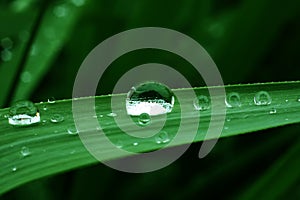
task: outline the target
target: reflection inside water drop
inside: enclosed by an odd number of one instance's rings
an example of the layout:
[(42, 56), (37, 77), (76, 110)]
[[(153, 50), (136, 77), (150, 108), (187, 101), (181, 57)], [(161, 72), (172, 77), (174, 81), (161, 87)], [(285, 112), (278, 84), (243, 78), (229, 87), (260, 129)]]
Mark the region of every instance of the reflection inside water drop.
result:
[(145, 113), (142, 113), (139, 117), (138, 122), (139, 125), (144, 126), (145, 126), (149, 125), (151, 121), (151, 116), (150, 118), (149, 114)]
[(9, 111), (8, 120), (9, 124), (16, 126), (26, 126), (38, 123), (40, 122), (40, 115), (37, 108), (32, 102), (28, 101), (18, 101), (11, 106)]
[(169, 113), (172, 111), (174, 103), (174, 94), (167, 86), (160, 83), (154, 82), (146, 82), (134, 87), (128, 92), (126, 102), (126, 109), (128, 115), (137, 116), (141, 115), (142, 113), (146, 113), (150, 116), (159, 115)]

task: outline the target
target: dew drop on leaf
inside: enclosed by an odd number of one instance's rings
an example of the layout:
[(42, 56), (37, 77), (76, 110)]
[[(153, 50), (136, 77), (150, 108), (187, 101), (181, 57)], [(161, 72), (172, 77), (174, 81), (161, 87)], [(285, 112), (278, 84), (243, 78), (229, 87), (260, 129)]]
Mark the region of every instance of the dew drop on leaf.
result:
[(138, 124), (142, 126), (146, 126), (150, 124), (151, 123), (151, 119), (150, 115), (146, 113), (142, 113), (139, 117), (138, 122)]
[(135, 142), (134, 141), (133, 146), (136, 146), (140, 143), (136, 142)]
[(9, 124), (16, 126), (26, 126), (38, 123), (40, 122), (40, 115), (37, 108), (32, 102), (28, 101), (17, 101), (10, 107), (9, 111), (8, 120)]
[(166, 143), (168, 143), (170, 140), (169, 134), (165, 131), (163, 131), (159, 132), (155, 137), (155, 140), (157, 144)]
[(118, 140), (115, 144), (116, 147), (118, 148), (122, 148), (123, 146), (123, 142), (120, 140)]
[(48, 99), (48, 103), (53, 104), (57, 101), (54, 99), (56, 98), (52, 97)]
[(17, 171), (17, 167), (15, 166), (14, 167), (13, 166), (11, 170), (13, 171), (11, 172), (16, 172)]
[(131, 89), (127, 94), (126, 102), (126, 106), (127, 114), (133, 116), (138, 116), (142, 114), (142, 113), (146, 113), (150, 116), (159, 115), (169, 113), (172, 111), (174, 103), (174, 94), (167, 86), (160, 83), (154, 82), (146, 82), (131, 88)]
[(67, 129), (67, 133), (70, 135), (77, 135), (78, 133), (78, 131), (75, 126), (72, 126)]
[(259, 91), (261, 92), (257, 92), (254, 97), (254, 101), (255, 105), (262, 106), (270, 105), (272, 101), (271, 97), (268, 92), (264, 91)]
[(42, 110), (47, 111), (48, 109), (49, 108), (45, 105), (42, 105)]
[(112, 113), (108, 113), (107, 116), (110, 117), (116, 117), (118, 115), (116, 113), (110, 112)]
[(226, 96), (225, 103), (228, 108), (232, 108), (239, 107), (241, 106), (241, 102), (240, 95), (237, 93), (235, 92), (231, 92), (233, 93), (230, 93)]
[(209, 109), (210, 107), (210, 101), (208, 97), (204, 95), (201, 95), (197, 97), (193, 100), (193, 103), (195, 110), (204, 111)]
[(25, 147), (22, 147), (20, 152), (23, 157), (26, 157), (30, 155), (31, 153), (28, 147), (24, 146)]
[(269, 113), (272, 114), (276, 114), (277, 112), (278, 111), (274, 108), (270, 110)]
[(64, 119), (64, 117), (60, 114), (53, 114), (50, 119), (51, 122), (54, 123), (58, 123), (63, 121)]

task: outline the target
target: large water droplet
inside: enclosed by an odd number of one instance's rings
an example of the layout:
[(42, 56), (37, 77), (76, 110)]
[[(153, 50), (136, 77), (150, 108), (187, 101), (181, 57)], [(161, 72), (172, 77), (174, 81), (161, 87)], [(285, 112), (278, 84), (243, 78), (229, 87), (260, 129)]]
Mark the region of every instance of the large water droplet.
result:
[(63, 121), (64, 119), (64, 117), (60, 114), (53, 114), (50, 119), (51, 122), (54, 123), (58, 123)]
[(255, 105), (270, 105), (272, 101), (272, 100), (268, 92), (264, 91), (259, 91), (261, 92), (256, 93), (254, 97), (254, 101)]
[(34, 124), (40, 122), (40, 115), (36, 107), (32, 102), (28, 101), (19, 101), (15, 103), (11, 107), (9, 111), (9, 115), (8, 120), (9, 124), (16, 126), (25, 126)]
[(163, 131), (159, 132), (155, 137), (155, 140), (157, 144), (166, 143), (168, 143), (170, 141), (169, 134), (167, 132)]
[(25, 146), (21, 148), (21, 152), (20, 152), (23, 157), (26, 157), (30, 155), (31, 153), (28, 147)]
[(203, 95), (199, 95), (201, 96), (196, 97), (193, 102), (194, 108), (197, 110), (201, 111), (208, 110), (210, 107), (210, 101), (208, 97)]
[(158, 115), (163, 114), (169, 113), (172, 111), (174, 103), (174, 95), (172, 91), (166, 86), (162, 84), (155, 82), (146, 82), (131, 88), (127, 95), (126, 103), (127, 115), (138, 116), (142, 114), (142, 113), (146, 113), (150, 116)]
[(241, 106), (241, 102), (240, 95), (238, 93), (234, 92), (230, 93), (226, 96), (226, 98), (225, 102), (227, 107), (230, 108), (240, 107)]
[(149, 114), (145, 113), (142, 113), (139, 117), (138, 121), (139, 125), (144, 126), (146, 126), (150, 124), (151, 122), (151, 116), (150, 118)]
[(13, 41), (8, 37), (4, 37), (6, 38), (1, 39), (1, 46), (5, 49), (11, 49), (13, 46)]

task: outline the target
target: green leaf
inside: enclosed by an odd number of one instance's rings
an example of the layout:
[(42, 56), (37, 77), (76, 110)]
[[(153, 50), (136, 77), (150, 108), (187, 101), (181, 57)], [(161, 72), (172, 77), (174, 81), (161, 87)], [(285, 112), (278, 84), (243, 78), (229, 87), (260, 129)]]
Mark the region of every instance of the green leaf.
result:
[[(1, 118), (0, 123), (0, 164), (2, 169), (0, 172), (0, 194), (1, 194), (17, 186), (35, 179), (83, 166), (99, 162), (89, 154), (81, 142), (78, 136), (68, 134), (68, 129), (74, 126), (74, 121), (72, 113), (72, 100), (61, 100), (54, 103), (42, 103), (36, 104), (40, 111), (41, 119), (42, 122), (38, 125), (25, 127), (14, 127), (8, 124), (7, 119), (2, 116), (8, 113), (8, 109), (1, 109), (0, 114)], [(221, 137), (226, 137), (300, 122), (299, 114), (300, 108), (300, 82), (289, 82), (225, 86), (227, 94), (238, 93), (240, 98), (240, 106), (227, 109), (225, 124)], [(111, 112), (110, 102), (112, 96), (101, 96), (95, 98), (95, 106), (98, 119), (105, 133), (112, 142), (122, 141), (124, 149), (135, 152), (146, 152), (162, 148), (165, 144), (157, 144), (153, 137), (138, 140), (125, 135), (116, 125), (114, 118), (106, 115)], [(163, 129), (170, 134), (170, 138), (174, 137), (177, 131), (179, 122), (182, 118), (180, 111), (179, 104), (175, 104), (173, 110), (167, 117), (167, 121)], [(210, 123), (211, 114), (209, 110), (204, 111), (200, 111), (200, 122), (196, 137), (194, 141), (203, 141)], [(272, 100), (270, 105), (259, 106), (254, 104), (254, 96), (261, 91), (267, 91)], [(189, 89), (176, 89), (177, 94), (185, 94), (190, 91), (194, 91), (198, 94), (207, 95), (207, 88), (191, 88)], [(110, 149), (105, 149), (106, 154), (105, 161), (122, 157), (123, 155)], [(188, 107), (193, 107), (193, 98), (186, 95), (184, 101), (180, 105), (181, 108)], [(49, 120), (53, 114), (60, 114), (64, 117), (64, 121), (59, 123), (53, 123)], [(174, 146), (186, 144), (185, 137), (194, 133), (186, 132)], [(183, 115), (188, 122), (192, 122), (196, 111), (192, 111)], [(21, 155), (20, 151), (23, 147), (27, 147), (30, 151), (30, 155), (25, 157)], [(126, 94), (115, 95), (119, 101), (125, 101)], [(115, 112), (118, 113), (125, 109), (123, 108), (121, 102), (116, 108)], [(93, 97), (79, 98), (77, 101), (82, 101)], [(83, 118), (90, 118), (94, 116), (88, 116), (83, 114)], [(219, 87), (212, 87), (211, 90), (217, 90)], [(134, 142), (139, 142), (137, 146), (132, 145)], [(98, 147), (101, 149), (102, 142)]]

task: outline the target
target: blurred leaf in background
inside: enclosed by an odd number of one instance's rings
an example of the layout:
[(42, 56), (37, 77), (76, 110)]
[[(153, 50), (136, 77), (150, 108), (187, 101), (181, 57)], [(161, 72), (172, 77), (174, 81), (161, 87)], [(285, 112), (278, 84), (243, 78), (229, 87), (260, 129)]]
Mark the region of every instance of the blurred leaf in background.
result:
[[(72, 97), (72, 88), (77, 71), (84, 59), (93, 48), (105, 39), (119, 32), (138, 27), (154, 26), (174, 29), (190, 36), (202, 45), (215, 61), (222, 75), (225, 84), (299, 80), (300, 64), (298, 57), (300, 50), (300, 0), (230, 0), (226, 1), (216, 0), (157, 1), (149, 0), (118, 0), (114, 1), (96, 0), (55, 0), (49, 1), (27, 0), (0, 0), (0, 38), (1, 42), (0, 79), (1, 90), (0, 97), (0, 107), (7, 107), (14, 101), (20, 99), (29, 99), (35, 102), (45, 101), (49, 98), (64, 99)], [(299, 148), (298, 135), (299, 125), (295, 125), (262, 131), (258, 133), (222, 139), (208, 156), (200, 160), (197, 156), (200, 144), (193, 144), (184, 156), (168, 167), (159, 171), (145, 174), (127, 174), (110, 169), (100, 164), (49, 177), (29, 183), (9, 192), (2, 199), (80, 199), (84, 198), (93, 199), (100, 198), (108, 195), (114, 198), (132, 199), (150, 197), (156, 198), (179, 199), (195, 197), (218, 197), (224, 199), (261, 197), (262, 193), (266, 199), (275, 199), (286, 196), (296, 199), (300, 197), (299, 189), (300, 179), (297, 170), (300, 166), (296, 156)], [(194, 86), (204, 86), (200, 77), (195, 75), (188, 64), (171, 54), (159, 51), (145, 50), (125, 55), (115, 61), (103, 77), (98, 95), (109, 93), (120, 76), (129, 69), (141, 63), (156, 62), (180, 68)], [(271, 195), (270, 190), (277, 191), (276, 195)]]

